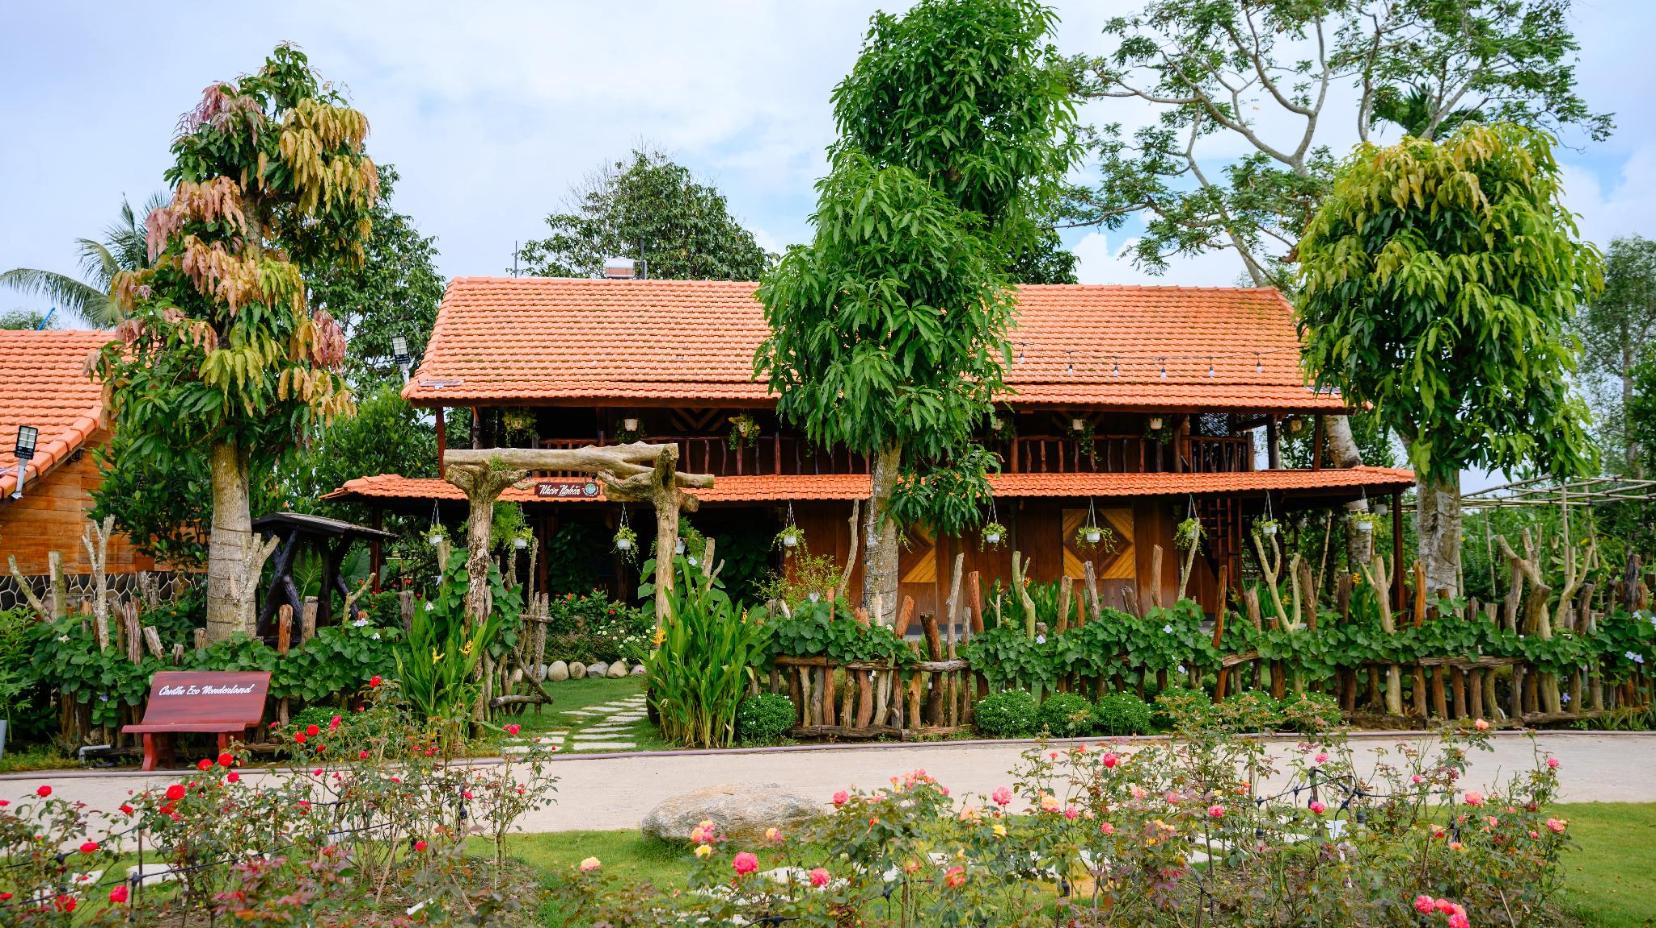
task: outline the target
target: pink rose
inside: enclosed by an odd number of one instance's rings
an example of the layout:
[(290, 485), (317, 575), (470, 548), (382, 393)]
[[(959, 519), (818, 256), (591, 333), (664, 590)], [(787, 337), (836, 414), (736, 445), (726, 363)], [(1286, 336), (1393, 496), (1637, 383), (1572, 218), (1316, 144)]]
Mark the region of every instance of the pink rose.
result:
[(1469, 790), (1464, 793), (1463, 800), (1467, 805), (1476, 807), (1481, 806), (1485, 803), (1485, 796), (1480, 792), (1473, 790)]
[(1561, 762), (1555, 757), (1547, 757), (1547, 766), (1551, 769), (1555, 770), (1559, 768)]
[(1475, 730), (1480, 731), (1487, 731), (1490, 727), (1489, 723), (1485, 720), (1479, 717), (1474, 723)]
[(1210, 818), (1217, 820), (1223, 818), (1226, 812), (1225, 806), (1216, 804), (1210, 806), (1207, 811)]
[(966, 881), (966, 877), (964, 868), (960, 866), (955, 866), (946, 871), (945, 878), (945, 884), (951, 889), (959, 889)]
[(591, 872), (599, 870), (602, 865), (600, 860), (596, 857), (588, 857), (581, 861), (578, 866), (581, 872)]
[(1321, 753), (1321, 752), (1314, 756), (1314, 762), (1319, 765), (1328, 762), (1329, 756), (1325, 753)]
[(1012, 793), (1008, 787), (1003, 786), (994, 790), (991, 797), (994, 802), (999, 805), (1004, 807), (1010, 804), (1012, 800)]
[(745, 875), (755, 872), (758, 868), (758, 859), (752, 852), (741, 852), (736, 854), (732, 862), (733, 870), (739, 875)]
[(1115, 829), (1112, 823), (1105, 821), (1100, 824), (1100, 832), (1106, 836), (1114, 834)]
[(1314, 800), (1309, 805), (1310, 811), (1314, 814), (1320, 816), (1326, 811), (1326, 804), (1319, 800)]
[(1555, 834), (1562, 834), (1566, 829), (1568, 821), (1555, 818), (1549, 818), (1546, 822), (1546, 827)]
[(1119, 764), (1120, 759), (1113, 751), (1103, 754), (1102, 761), (1103, 766), (1107, 769), (1113, 769)]
[(811, 886), (816, 887), (822, 887), (829, 883), (831, 878), (829, 872), (824, 868), (818, 867), (809, 871), (808, 877)]
[(521, 725), (514, 723), (503, 726), (503, 729), (508, 735), (517, 736), (521, 730)]
[(1467, 915), (1463, 912), (1458, 912), (1451, 915), (1447, 921), (1447, 928), (1469, 928), (1470, 923)]
[(1077, 808), (1073, 806), (1067, 806), (1064, 810), (1064, 814), (1065, 818), (1072, 821), (1078, 818), (1080, 814)]
[(840, 790), (833, 793), (832, 800), (834, 806), (841, 807), (847, 803), (849, 799), (848, 793), (844, 790)]
[(1433, 914), (1436, 908), (1434, 899), (1430, 895), (1422, 894), (1416, 897), (1413, 904), (1414, 909), (1419, 913), (1425, 915)]
[(1440, 913), (1447, 914), (1453, 914), (1457, 905), (1447, 898), (1441, 898), (1436, 900), (1435, 906)]

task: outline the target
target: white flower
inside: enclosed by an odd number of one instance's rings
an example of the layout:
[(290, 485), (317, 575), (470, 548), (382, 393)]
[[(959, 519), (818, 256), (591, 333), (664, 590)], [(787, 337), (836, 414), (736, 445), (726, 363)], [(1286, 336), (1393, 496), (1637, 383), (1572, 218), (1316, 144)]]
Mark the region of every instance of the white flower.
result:
[(1633, 663), (1641, 665), (1645, 662), (1643, 655), (1630, 650), (1624, 654), (1624, 657)]
[(368, 626), (370, 623), (368, 619), (360, 618), (352, 622), (352, 625), (359, 628)]
[(1176, 666), (1176, 672), (1180, 674), (1186, 674), (1187, 672), (1186, 668), (1183, 664)]
[(1039, 635), (1035, 639), (1037, 644), (1044, 644), (1047, 640), (1045, 634)]
[(1163, 628), (1163, 632), (1167, 634), (1172, 634), (1174, 630), (1171, 624), (1165, 624)]
[(432, 601), (427, 601), (424, 606), (425, 610), (429, 612), (434, 610), (435, 606)]

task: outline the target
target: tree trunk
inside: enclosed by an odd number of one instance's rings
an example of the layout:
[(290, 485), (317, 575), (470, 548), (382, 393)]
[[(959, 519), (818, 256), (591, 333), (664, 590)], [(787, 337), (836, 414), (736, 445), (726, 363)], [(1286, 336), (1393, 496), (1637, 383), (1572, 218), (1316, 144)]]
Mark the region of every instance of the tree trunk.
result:
[(898, 476), (901, 456), (900, 446), (894, 445), (881, 451), (873, 462), (871, 481), (871, 500), (864, 521), (865, 568), (864, 573), (864, 604), (879, 625), (893, 626), (898, 602), (899, 564), (898, 526), (889, 516), (890, 497)]
[[(492, 612), (492, 591), (488, 579), (492, 558), (490, 553), (493, 515), (493, 502), (497, 493), (486, 499), (473, 499), (468, 508), (467, 537), (467, 571), (468, 583), (465, 600), (467, 617), (473, 627), (485, 623)], [(446, 574), (447, 564), (439, 567)]]
[(1448, 590), (1453, 596), (1460, 593), (1461, 519), (1458, 482), (1457, 478), (1447, 482), (1422, 482), (1419, 488), (1417, 508), (1419, 530), (1418, 547), (1419, 559), (1425, 570), (1425, 595), (1434, 595), (1441, 590)]
[(224, 641), (237, 632), (253, 634), (254, 628), (257, 577), (246, 578), (250, 554), (253, 550), (247, 465), (246, 458), (234, 442), (218, 442), (210, 448), (210, 469), (213, 507), (208, 550), (208, 589), (206, 611), (206, 630), (209, 641)]
[[(1324, 428), (1334, 466), (1341, 468), (1350, 468), (1363, 464), (1361, 454), (1353, 436), (1348, 416), (1323, 416)], [(1346, 536), (1348, 564), (1353, 569), (1369, 563), (1373, 557), (1373, 534), (1351, 530), (1348, 517)], [(1349, 515), (1369, 513), (1371, 506), (1365, 498), (1348, 502), (1345, 507)]]

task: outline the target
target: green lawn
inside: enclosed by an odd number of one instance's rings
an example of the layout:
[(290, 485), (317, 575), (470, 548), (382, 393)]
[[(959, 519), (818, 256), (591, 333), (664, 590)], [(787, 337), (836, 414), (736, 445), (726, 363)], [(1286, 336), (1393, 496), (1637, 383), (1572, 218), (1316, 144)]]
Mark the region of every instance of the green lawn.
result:
[[(1565, 906), (1586, 925), (1595, 928), (1639, 928), (1656, 925), (1656, 804), (1570, 804), (1557, 806), (1556, 816), (1567, 819), (1578, 846), (1565, 857)], [(687, 850), (650, 839), (635, 831), (585, 831), (512, 837), (511, 852), (533, 868), (547, 872), (569, 871), (587, 856), (598, 856), (607, 872), (629, 880), (650, 881), (663, 888), (684, 885), (690, 868)]]

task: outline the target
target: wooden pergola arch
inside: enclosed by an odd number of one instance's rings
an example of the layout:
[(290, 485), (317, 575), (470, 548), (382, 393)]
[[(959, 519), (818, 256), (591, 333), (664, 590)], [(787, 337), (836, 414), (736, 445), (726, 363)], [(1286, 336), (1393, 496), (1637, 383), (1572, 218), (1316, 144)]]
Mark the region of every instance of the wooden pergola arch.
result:
[(686, 490), (712, 488), (713, 475), (680, 473), (677, 469), (678, 445), (640, 443), (571, 449), (449, 449), (444, 452), (444, 478), (466, 494), (469, 510), (467, 541), (469, 583), (466, 604), (467, 616), (473, 621), (482, 621), (493, 609), (487, 579), (493, 506), (502, 492), (534, 471), (563, 471), (595, 476), (603, 485), (606, 499), (619, 502), (649, 502), (656, 514), (655, 611), (658, 626), (665, 620), (672, 577), (680, 511), (696, 512), (700, 501)]

